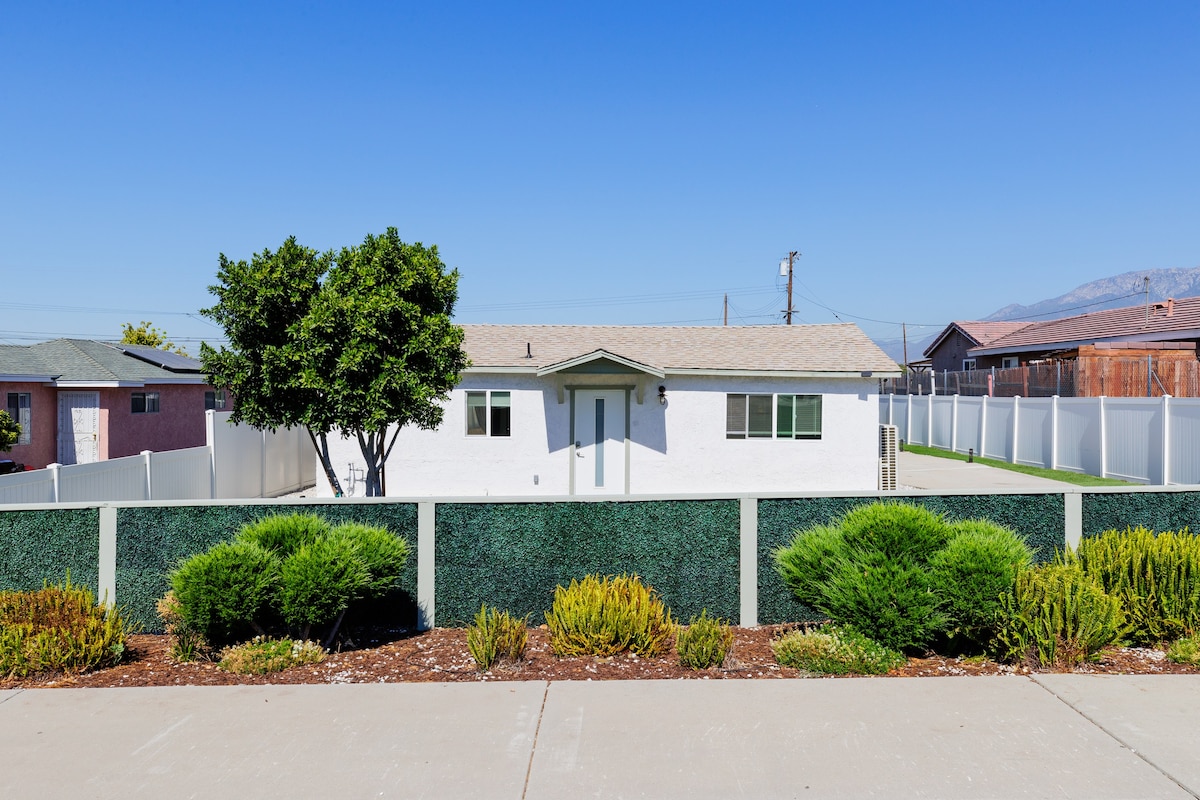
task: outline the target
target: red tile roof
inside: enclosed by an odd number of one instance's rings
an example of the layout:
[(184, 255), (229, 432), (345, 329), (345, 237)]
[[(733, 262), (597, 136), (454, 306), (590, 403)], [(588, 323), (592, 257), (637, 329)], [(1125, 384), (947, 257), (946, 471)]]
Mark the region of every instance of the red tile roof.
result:
[(982, 355), (1055, 349), (1067, 349), (1103, 341), (1122, 341), (1126, 342), (1200, 339), (1200, 296), (1149, 304), (1149, 314), (1145, 304), (1101, 311), (1055, 320), (1028, 324), (1016, 331), (969, 350), (972, 355)]

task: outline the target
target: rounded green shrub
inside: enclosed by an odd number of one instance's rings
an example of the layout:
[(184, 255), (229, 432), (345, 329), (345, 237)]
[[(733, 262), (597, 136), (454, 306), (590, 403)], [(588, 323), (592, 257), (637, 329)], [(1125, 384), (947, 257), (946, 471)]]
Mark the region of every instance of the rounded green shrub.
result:
[(943, 609), (948, 621), (947, 636), (960, 648), (975, 648), (981, 651), (992, 641), (998, 628), (1001, 596), (1011, 591), (1019, 571), (1031, 565), (1033, 553), (1023, 539), (1011, 529), (986, 520), (969, 520), (950, 524), (953, 534), (947, 545), (930, 559), (932, 583), (944, 603)]
[(349, 544), (355, 555), (367, 569), (368, 576), (366, 595), (378, 598), (397, 586), (409, 554), (409, 548), (406, 541), (385, 528), (347, 521), (335, 527), (330, 532), (331, 537), (343, 540)]
[(169, 576), (171, 588), (180, 605), (179, 612), (185, 622), (211, 643), (216, 644), (229, 641), (256, 628), (261, 632), (262, 619), (268, 614), (275, 594), (280, 572), (280, 559), (271, 551), (258, 544), (246, 541), (234, 541), (217, 544), (209, 550), (184, 560)]
[(1101, 649), (1117, 642), (1125, 617), (1119, 600), (1106, 594), (1099, 583), (1087, 575), (1077, 563), (1044, 565), (1019, 572), (1011, 592), (1002, 596), (1000, 622), (995, 642), (1000, 658), (1021, 663), (1035, 663), (1041, 666), (1072, 666), (1098, 657)]
[(645, 586), (637, 575), (606, 576), (590, 575), (581, 580), (572, 580), (568, 587), (556, 586), (552, 608), (545, 614), (552, 648), (557, 656), (595, 655), (605, 657), (628, 651), (644, 657), (656, 657), (668, 648), (675, 629), (671, 614), (653, 587)]
[(883, 674), (906, 663), (904, 656), (870, 639), (850, 626), (825, 625), (814, 631), (791, 631), (771, 643), (776, 659), (781, 665), (813, 673), (838, 675), (847, 674), (873, 675)]
[(279, 611), (287, 624), (303, 628), (305, 638), (311, 626), (332, 622), (355, 600), (362, 596), (368, 584), (370, 576), (366, 567), (357, 556), (354, 548), (346, 538), (327, 536), (302, 546), (283, 561), (279, 579), (277, 597)]
[(332, 527), (323, 519), (312, 514), (294, 513), (293, 514), (269, 516), (247, 524), (240, 529), (236, 537), (238, 541), (248, 542), (259, 545), (275, 553), (281, 558), (286, 557), (304, 545), (309, 544), (328, 534)]
[(826, 614), (836, 623), (849, 625), (887, 647), (902, 650), (920, 649), (930, 643), (946, 627), (947, 619), (930, 572), (930, 559), (949, 543), (953, 530), (943, 517), (920, 506), (889, 502), (859, 506), (831, 523), (799, 532), (790, 544), (774, 552), (777, 569), (784, 583), (798, 599)]
[(734, 633), (726, 621), (709, 617), (706, 609), (702, 609), (701, 615), (691, 618), (687, 626), (679, 629), (676, 644), (681, 665), (696, 670), (701, 670), (722, 665), (733, 646)]

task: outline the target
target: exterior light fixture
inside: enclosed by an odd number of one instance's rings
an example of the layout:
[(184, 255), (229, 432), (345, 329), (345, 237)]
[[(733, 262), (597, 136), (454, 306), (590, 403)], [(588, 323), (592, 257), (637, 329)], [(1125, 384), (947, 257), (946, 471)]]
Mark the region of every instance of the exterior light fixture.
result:
[(665, 386), (660, 385), (658, 388), (658, 399), (661, 405), (665, 405), (667, 401), (666, 392)]

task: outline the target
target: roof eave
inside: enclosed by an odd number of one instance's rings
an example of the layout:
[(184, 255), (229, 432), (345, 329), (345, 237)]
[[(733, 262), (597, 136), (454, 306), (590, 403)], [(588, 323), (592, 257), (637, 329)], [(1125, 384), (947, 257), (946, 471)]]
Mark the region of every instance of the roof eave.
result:
[(984, 346), (968, 349), (968, 354), (975, 356), (998, 355), (1007, 353), (1036, 352), (1051, 350), (1073, 349), (1082, 346), (1104, 342), (1109, 343), (1200, 339), (1200, 328), (1190, 330), (1148, 331), (1111, 336), (1087, 337), (1080, 339), (1064, 341), (1055, 341), (1009, 346)]

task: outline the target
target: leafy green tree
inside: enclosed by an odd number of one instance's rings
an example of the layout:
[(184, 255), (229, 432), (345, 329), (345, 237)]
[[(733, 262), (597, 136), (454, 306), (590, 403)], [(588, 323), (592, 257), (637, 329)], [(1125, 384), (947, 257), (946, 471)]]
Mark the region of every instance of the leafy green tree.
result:
[(124, 344), (147, 346), (172, 352), (186, 356), (187, 352), (184, 348), (178, 347), (172, 342), (168, 340), (166, 332), (157, 328), (147, 321), (143, 321), (136, 327), (129, 323), (123, 323), (123, 334), (120, 342)]
[(202, 343), (201, 360), (210, 384), (228, 387), (236, 398), (233, 420), (269, 429), (301, 424), (307, 428), (335, 495), (342, 492), (329, 458), (328, 435), (337, 431), (357, 441), (367, 466), (367, 495), (383, 495), (385, 465), (400, 429), (409, 424), (430, 430), (442, 422), (443, 402), (466, 366), (462, 329), (450, 321), (457, 294), (458, 271), (447, 271), (435, 247), (403, 243), (394, 227), (382, 236), (368, 235), (361, 245), (323, 254), (287, 239), (276, 252), (266, 250), (247, 261), (232, 262), (221, 254), (217, 285), (209, 287), (219, 303), (201, 312), (224, 327), (229, 344), (218, 351)]
[(16, 444), (22, 431), (21, 427), (12, 417), (7, 411), (0, 410), (0, 452), (9, 452), (14, 444)]

